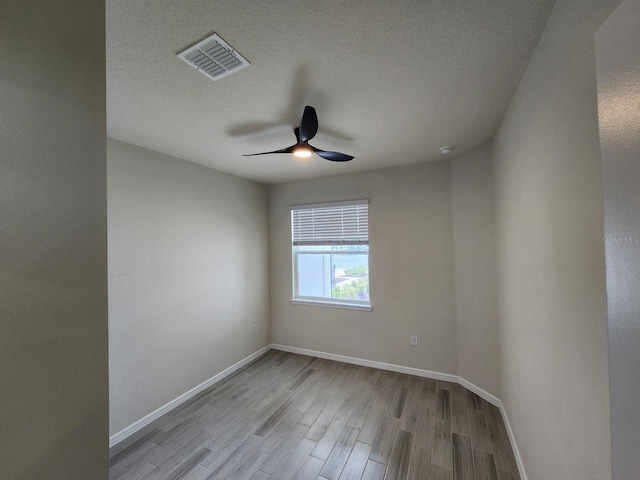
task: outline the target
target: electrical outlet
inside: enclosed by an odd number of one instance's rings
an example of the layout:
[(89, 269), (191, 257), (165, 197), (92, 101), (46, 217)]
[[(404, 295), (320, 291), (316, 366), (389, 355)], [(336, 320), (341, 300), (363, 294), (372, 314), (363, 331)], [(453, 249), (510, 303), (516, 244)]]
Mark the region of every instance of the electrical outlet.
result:
[(413, 346), (417, 346), (418, 344), (418, 337), (416, 336), (411, 336), (411, 345)]
[(253, 326), (253, 332), (255, 335), (258, 331), (258, 326), (259, 325), (255, 324)]

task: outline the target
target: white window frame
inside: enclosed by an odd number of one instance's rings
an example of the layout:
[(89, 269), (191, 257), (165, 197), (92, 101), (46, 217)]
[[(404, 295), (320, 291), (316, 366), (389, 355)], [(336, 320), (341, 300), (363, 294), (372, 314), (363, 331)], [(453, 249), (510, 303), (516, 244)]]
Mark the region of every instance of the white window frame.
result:
[[(305, 245), (365, 245), (369, 248), (368, 231), (368, 199), (310, 204), (296, 205), (290, 207), (291, 222), (292, 282), (292, 298), (290, 302), (294, 304), (370, 311), (372, 310), (370, 290), (368, 300), (338, 299), (323, 297), (302, 296), (298, 294), (298, 255), (302, 253), (306, 255), (313, 254), (326, 255), (329, 251), (325, 250), (311, 251), (299, 251), (294, 243), (297, 237), (306, 241)], [(294, 211), (318, 209), (329, 207), (341, 207), (353, 205), (366, 205), (365, 214), (358, 214), (358, 221), (365, 217), (366, 221), (363, 229), (358, 228), (349, 230), (343, 234), (334, 229), (329, 229), (328, 235), (325, 231), (320, 235), (327, 235), (334, 240), (325, 243), (322, 239), (315, 243), (310, 243), (317, 240), (315, 229), (310, 235), (296, 231), (294, 224)], [(335, 224), (340, 226), (343, 233), (345, 227), (356, 225), (350, 222)], [(367, 251), (367, 260), (368, 264), (370, 252), (370, 247)], [(330, 253), (340, 253), (340, 251), (330, 251)], [(347, 249), (344, 254), (350, 254)]]

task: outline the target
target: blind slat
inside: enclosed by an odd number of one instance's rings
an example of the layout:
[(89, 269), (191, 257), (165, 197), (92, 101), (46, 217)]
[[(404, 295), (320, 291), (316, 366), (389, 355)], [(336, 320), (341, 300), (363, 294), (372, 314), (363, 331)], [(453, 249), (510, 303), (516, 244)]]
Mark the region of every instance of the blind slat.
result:
[(293, 245), (368, 245), (368, 201), (364, 200), (356, 202), (352, 201), (341, 204), (332, 203), (327, 205), (291, 207)]

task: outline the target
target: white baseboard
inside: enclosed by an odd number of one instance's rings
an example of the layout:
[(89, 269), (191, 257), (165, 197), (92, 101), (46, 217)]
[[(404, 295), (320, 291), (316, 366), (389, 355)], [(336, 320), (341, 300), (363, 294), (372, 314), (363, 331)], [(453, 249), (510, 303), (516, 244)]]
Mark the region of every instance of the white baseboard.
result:
[(516, 442), (515, 437), (510, 424), (507, 416), (506, 411), (501, 401), (500, 402), (499, 407), (501, 411), (509, 438), (517, 465), (520, 474), (521, 480), (528, 480), (524, 467), (521, 455)]
[(109, 444), (110, 448), (151, 423), (152, 422), (181, 404), (220, 381), (260, 356), (270, 350), (272, 346), (268, 345), (224, 370), (202, 383), (183, 394), (113, 435), (109, 439)]
[(436, 372), (420, 369), (358, 358), (306, 349), (276, 344), (271, 344), (271, 348), (277, 350), (342, 362), (352, 364), (380, 369), (440, 380), (458, 383), (458, 377), (453, 375)]
[(495, 406), (499, 408), (503, 417), (505, 424), (514, 453), (515, 458), (520, 474), (521, 480), (528, 480), (524, 468), (518, 447), (505, 410), (503, 405), (500, 399), (461, 377), (454, 375), (392, 364), (336, 354), (276, 344), (270, 344), (272, 349), (347, 363), (380, 369), (451, 382), (459, 384), (476, 394)]

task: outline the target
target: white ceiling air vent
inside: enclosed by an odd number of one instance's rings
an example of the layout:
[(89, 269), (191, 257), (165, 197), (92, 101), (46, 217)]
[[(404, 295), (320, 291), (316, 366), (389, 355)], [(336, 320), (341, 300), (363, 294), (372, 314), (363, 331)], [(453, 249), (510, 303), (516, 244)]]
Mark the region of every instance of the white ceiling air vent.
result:
[(196, 69), (213, 80), (217, 80), (240, 70), (251, 64), (221, 38), (218, 34), (214, 34), (207, 38), (179, 53), (177, 56)]

